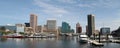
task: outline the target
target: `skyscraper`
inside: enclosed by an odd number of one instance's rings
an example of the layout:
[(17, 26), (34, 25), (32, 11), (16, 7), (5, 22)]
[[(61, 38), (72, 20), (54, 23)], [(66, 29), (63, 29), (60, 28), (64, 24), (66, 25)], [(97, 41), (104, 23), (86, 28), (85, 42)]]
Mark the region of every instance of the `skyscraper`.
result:
[(47, 20), (47, 31), (50, 32), (56, 32), (56, 20)]
[(76, 25), (76, 33), (81, 33), (82, 32), (82, 28), (78, 22)]
[(37, 32), (37, 15), (33, 14), (31, 14), (30, 17), (30, 27), (32, 27), (33, 31), (33, 32)]
[(94, 15), (90, 14), (87, 16), (88, 24), (88, 30), (87, 35), (90, 37), (93, 33), (94, 35), (95, 29), (95, 24)]
[(70, 25), (66, 22), (62, 22), (61, 32), (64, 33), (73, 33), (74, 31), (75, 30), (71, 29)]

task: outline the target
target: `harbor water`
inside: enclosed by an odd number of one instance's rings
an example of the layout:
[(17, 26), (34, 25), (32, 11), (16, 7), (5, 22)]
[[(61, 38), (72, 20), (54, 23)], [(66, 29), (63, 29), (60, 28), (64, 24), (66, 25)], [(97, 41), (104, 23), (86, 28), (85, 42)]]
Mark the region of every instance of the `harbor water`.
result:
[(80, 40), (76, 37), (59, 37), (57, 38), (0, 38), (0, 48), (119, 48), (120, 46), (120, 44), (118, 43), (104, 43), (104, 46), (94, 46), (88, 43), (82, 44), (77, 41)]

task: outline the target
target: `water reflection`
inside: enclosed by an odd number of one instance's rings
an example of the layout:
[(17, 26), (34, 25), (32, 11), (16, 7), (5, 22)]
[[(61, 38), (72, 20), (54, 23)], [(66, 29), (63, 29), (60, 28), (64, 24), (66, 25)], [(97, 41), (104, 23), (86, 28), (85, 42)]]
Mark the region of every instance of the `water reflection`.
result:
[(91, 46), (93, 45), (87, 44), (81, 44), (78, 42), (78, 38), (76, 37), (59, 37), (57, 38), (20, 38), (22, 39), (14, 38), (7, 38), (9, 39), (5, 38), (0, 38), (0, 48), (119, 48), (120, 46), (120, 44), (114, 43), (105, 43), (105, 46), (101, 47)]
[(4, 42), (7, 41), (7, 38), (0, 38), (0, 42)]

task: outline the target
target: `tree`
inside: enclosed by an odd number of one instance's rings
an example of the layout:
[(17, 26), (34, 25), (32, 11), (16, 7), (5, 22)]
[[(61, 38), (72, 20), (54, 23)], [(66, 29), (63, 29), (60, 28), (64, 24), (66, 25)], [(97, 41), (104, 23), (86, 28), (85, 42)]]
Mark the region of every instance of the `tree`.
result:
[(26, 34), (23, 32), (19, 32), (19, 34), (24, 35)]
[(0, 29), (1, 31), (5, 31), (6, 29), (3, 25)]

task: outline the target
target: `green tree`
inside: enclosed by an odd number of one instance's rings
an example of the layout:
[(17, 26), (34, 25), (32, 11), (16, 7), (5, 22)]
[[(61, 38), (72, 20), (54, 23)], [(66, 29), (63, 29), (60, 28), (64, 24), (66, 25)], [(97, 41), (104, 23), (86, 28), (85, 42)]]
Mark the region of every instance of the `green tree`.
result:
[(24, 35), (26, 33), (22, 32), (19, 32), (19, 34)]
[(2, 32), (5, 32), (6, 29), (3, 25), (0, 29)]

